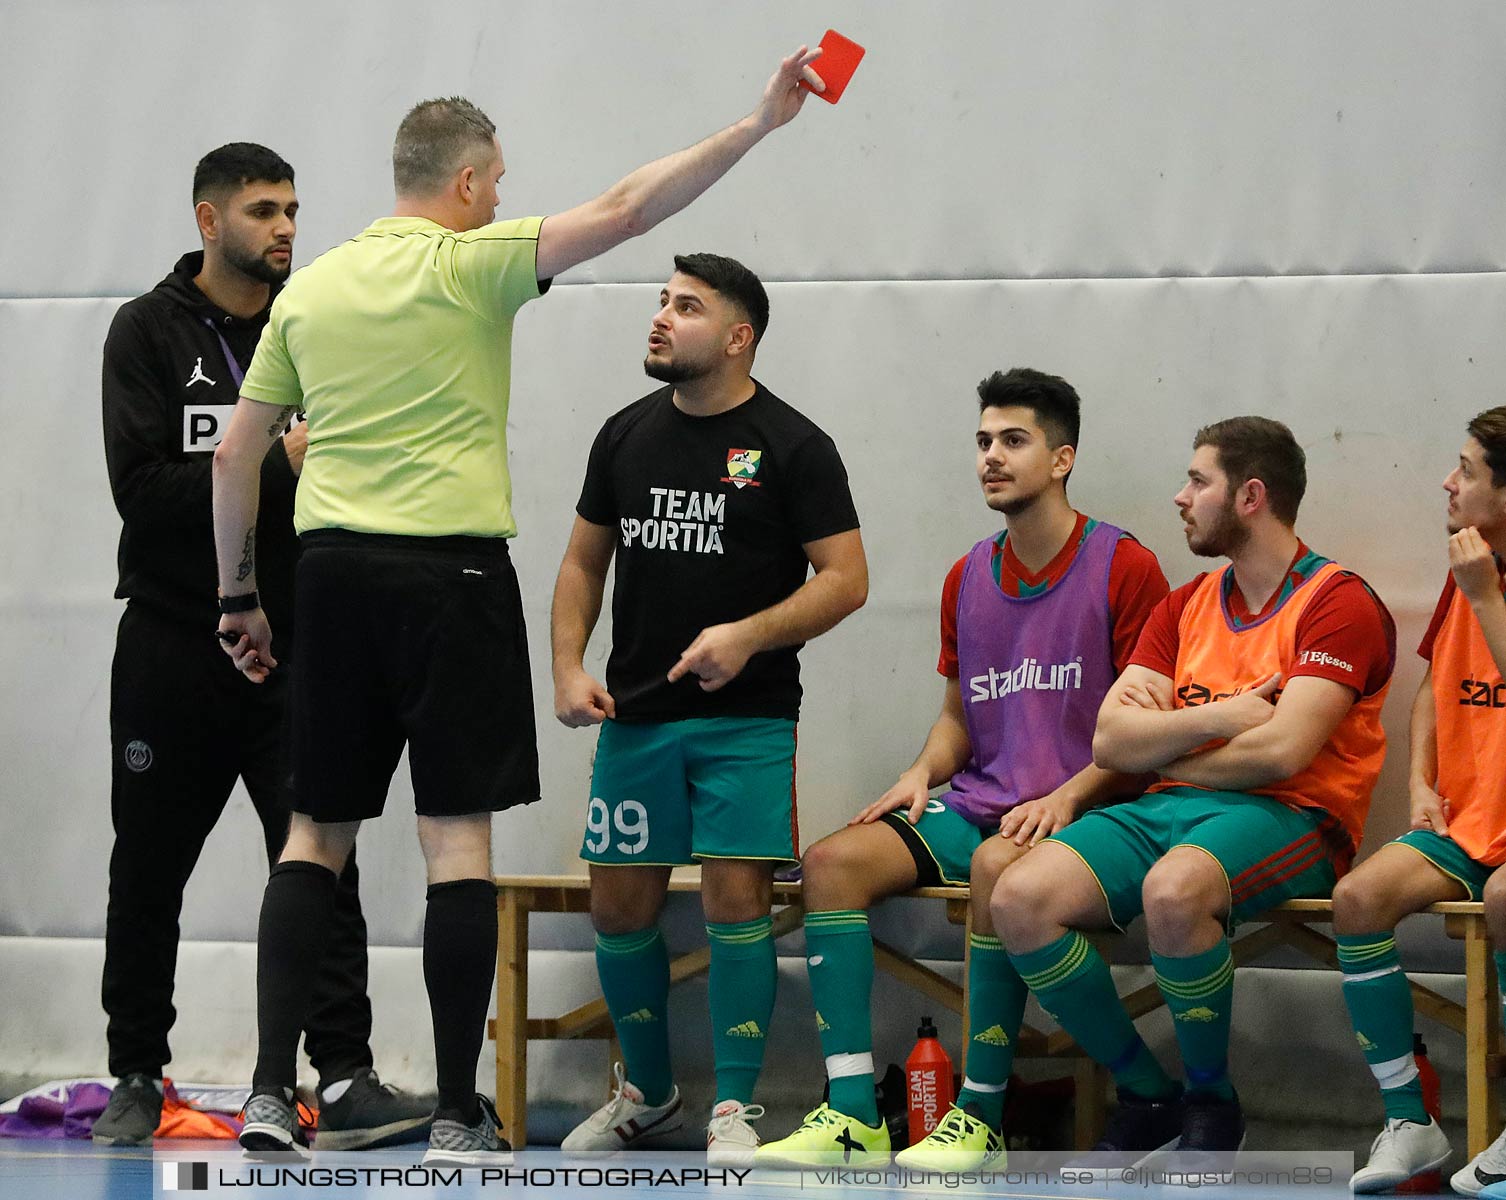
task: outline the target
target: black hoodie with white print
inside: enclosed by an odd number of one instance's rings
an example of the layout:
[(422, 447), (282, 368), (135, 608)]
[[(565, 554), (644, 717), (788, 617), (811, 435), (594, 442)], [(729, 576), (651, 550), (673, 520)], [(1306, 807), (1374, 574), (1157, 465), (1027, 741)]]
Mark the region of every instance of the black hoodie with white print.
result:
[[(211, 474), (212, 454), (226, 428), (271, 306), (252, 318), (237, 318), (216, 307), (192, 282), (202, 269), (202, 252), (186, 253), (155, 289), (123, 305), (115, 315), (104, 346), (102, 386), (104, 442), (112, 493), (123, 523), (118, 553), (119, 581), (115, 595), (203, 629), (209, 638), (218, 622)], [(279, 438), (263, 462), (256, 548), (258, 588), (276, 639), (275, 656), (291, 653), (293, 572), (299, 550), (291, 519), (296, 480)]]

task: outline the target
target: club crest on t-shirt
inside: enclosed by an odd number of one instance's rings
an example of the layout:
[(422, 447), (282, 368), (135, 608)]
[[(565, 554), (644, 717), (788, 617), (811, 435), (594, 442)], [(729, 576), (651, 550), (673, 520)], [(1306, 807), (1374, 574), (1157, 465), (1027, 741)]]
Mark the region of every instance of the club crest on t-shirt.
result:
[(754, 449), (729, 448), (727, 460), (728, 475), (722, 478), (721, 482), (729, 482), (739, 489), (749, 485), (757, 487), (762, 485), (754, 479), (761, 464), (762, 451)]

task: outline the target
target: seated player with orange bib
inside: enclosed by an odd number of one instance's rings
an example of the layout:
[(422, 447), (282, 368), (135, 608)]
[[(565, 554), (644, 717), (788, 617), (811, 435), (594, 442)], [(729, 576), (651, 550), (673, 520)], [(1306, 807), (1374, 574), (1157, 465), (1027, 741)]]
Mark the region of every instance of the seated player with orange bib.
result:
[[(1306, 485), (1305, 456), (1285, 425), (1265, 418), (1240, 416), (1199, 430), (1186, 484), (1175, 498), (1194, 554), (1229, 557), (1230, 563), (1175, 590), (1150, 615), (1130, 663), (1105, 697), (1094, 738), (1094, 762), (1111, 771), (1157, 773), (1161, 780), (1138, 799), (1089, 812), (1004, 871), (993, 897), (994, 921), (1014, 964), (1049, 1014), (1116, 1079), (1120, 1104), (1096, 1148), (1136, 1163), (1161, 1150), (1234, 1151), (1244, 1143), (1244, 1121), (1227, 1066), (1233, 985), (1229, 929), (1290, 898), (1328, 894), (1356, 852), (1386, 744), (1379, 717), (1394, 661), (1394, 626), (1384, 607), (1359, 577), (1308, 549), (1292, 528)], [(1137, 1034), (1102, 959), (1080, 931), (1125, 926), (1144, 912), (1156, 978), (1174, 1022), (1186, 1086), (1169, 1078)]]
[[(1450, 573), (1418, 654), (1430, 663), (1412, 707), (1410, 731), (1410, 830), (1374, 854), (1334, 890), (1334, 923), (1345, 998), (1359, 1045), (1381, 1089), (1386, 1123), (1350, 1184), (1356, 1193), (1383, 1192), (1446, 1163), (1452, 1150), (1439, 1124), (1425, 1111), (1413, 1044), (1414, 1009), (1409, 985), (1400, 965), (1393, 931), (1402, 918), (1439, 901), (1483, 899), (1499, 976), (1506, 966), (1506, 879), (1496, 869), (1506, 858), (1506, 686), (1506, 609), (1497, 547), (1506, 548), (1506, 407), (1497, 407), (1473, 418), (1458, 463), (1445, 480)], [(1505, 1133), (1452, 1177), (1453, 1191), (1471, 1196), (1506, 1181)]]

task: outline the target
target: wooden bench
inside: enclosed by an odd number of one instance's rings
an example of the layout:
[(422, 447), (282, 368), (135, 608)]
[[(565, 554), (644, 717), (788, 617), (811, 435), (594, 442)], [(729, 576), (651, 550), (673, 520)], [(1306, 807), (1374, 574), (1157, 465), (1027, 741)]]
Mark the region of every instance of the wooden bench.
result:
[[(589, 913), (588, 876), (523, 875), (498, 877), (499, 943), (497, 969), (497, 1018), (487, 1029), (496, 1044), (496, 1108), (516, 1147), (527, 1144), (527, 1046), (528, 1040), (595, 1039), (608, 1041), (608, 1065), (621, 1056), (604, 999), (598, 997), (555, 1017), (528, 1016), (529, 915), (536, 913)], [(1471, 1157), (1486, 1147), (1500, 1128), (1493, 1083), (1503, 1064), (1497, 983), (1480, 903), (1447, 901), (1425, 911), (1443, 915), (1447, 936), (1465, 943), (1465, 1002), (1458, 1004), (1415, 982), (1410, 983), (1417, 1012), (1465, 1036), (1468, 1150)], [(1334, 940), (1311, 927), (1330, 923), (1333, 908), (1328, 900), (1296, 900), (1285, 904), (1239, 930), (1231, 948), (1235, 965), (1245, 965), (1286, 946), (1322, 964), (1338, 966)], [(1074, 1140), (1079, 1149), (1091, 1146), (1103, 1124), (1108, 1074), (1086, 1057), (1064, 1031), (1045, 1032), (1026, 1025), (1018, 1039), (1017, 1057), (1058, 1059), (1071, 1064), (1076, 1082)], [(875, 938), (876, 966), (961, 1017), (966, 1028), (967, 998), (963, 987)], [(776, 938), (800, 928), (804, 916), (799, 883), (775, 883), (773, 933)], [(948, 920), (967, 929), (971, 926), (966, 887), (931, 887), (904, 893), (906, 897), (944, 901)], [(699, 975), (709, 967), (709, 948), (703, 946), (670, 961), (671, 984)], [(1165, 1004), (1154, 981), (1122, 998), (1135, 1019)], [(701, 886), (697, 871), (676, 871), (669, 883), (670, 892), (698, 892)], [(1093, 934), (1093, 940), (1108, 946), (1117, 934)]]

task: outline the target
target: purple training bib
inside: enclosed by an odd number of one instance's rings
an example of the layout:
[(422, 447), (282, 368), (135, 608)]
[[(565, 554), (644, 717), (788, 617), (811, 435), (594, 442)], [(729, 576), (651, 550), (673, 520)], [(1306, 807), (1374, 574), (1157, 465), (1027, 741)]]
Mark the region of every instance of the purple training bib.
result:
[(964, 566), (957, 608), (959, 679), (964, 716), (972, 747), (972, 759), (954, 778), (943, 802), (974, 824), (992, 830), (1006, 810), (1046, 795), (1089, 764), (1097, 712), (1115, 676), (1108, 584), (1113, 554), (1123, 530), (1101, 522), (1085, 537), (1065, 575), (1043, 593), (1025, 598), (1007, 596), (994, 579), (991, 564), (995, 539), (983, 539), (971, 550)]

